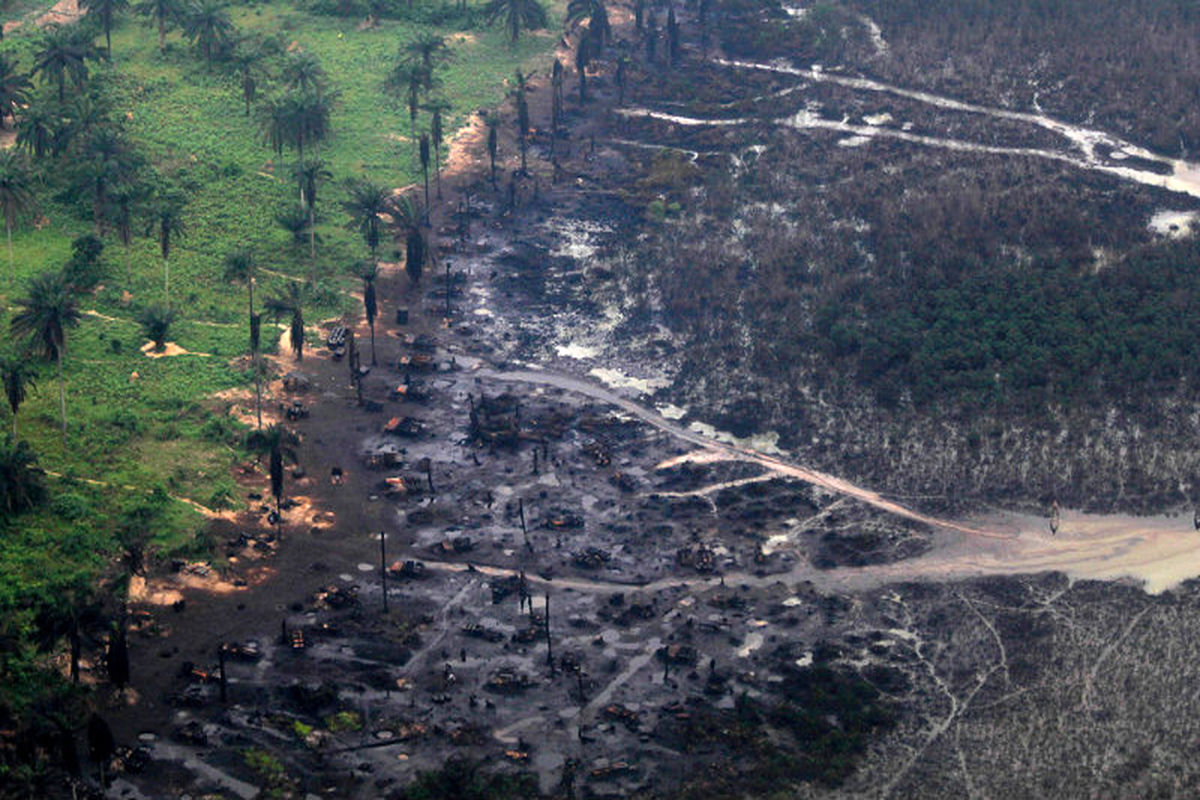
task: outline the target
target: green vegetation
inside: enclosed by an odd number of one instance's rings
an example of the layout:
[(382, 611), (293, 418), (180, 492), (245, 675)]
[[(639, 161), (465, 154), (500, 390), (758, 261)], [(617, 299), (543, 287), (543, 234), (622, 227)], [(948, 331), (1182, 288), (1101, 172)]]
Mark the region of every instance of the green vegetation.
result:
[[(436, 110), (439, 126), (453, 132), (471, 110), (499, 102), (512, 71), (536, 66), (555, 40), (527, 35), (514, 44), (503, 30), (482, 27), (481, 8), (372, 3), (370, 27), (358, 25), (364, 9), (313, 4), (227, 5), (147, 0), (131, 10), (116, 0), (91, 0), (89, 21), (39, 30), (34, 21), (50, 4), (11, 6), (23, 24), (0, 41), (0, 128), (15, 108), (16, 147), (0, 156), (0, 205), (12, 247), (0, 289), (14, 336), (1, 351), (8, 408), (20, 413), (22, 443), (4, 446), (7, 501), (0, 519), (0, 722), (22, 724), (24, 709), (58, 693), (61, 680), (41, 668), (64, 647), (64, 631), (43, 621), (71, 618), (77, 605), (96, 597), (113, 609), (124, 582), (101, 583), (123, 556), (128, 573), (157, 556), (204, 556), (202, 508), (226, 508), (240, 493), (231, 476), (231, 465), (247, 453), (244, 427), (212, 411), (215, 392), (254, 387), (256, 370), (244, 368), (248, 339), (272, 353), (283, 325), (361, 311), (349, 293), (360, 285), (359, 260), (388, 242), (378, 231), (366, 242), (347, 226), (348, 182), (368, 180), (382, 187), (410, 186), (420, 170), (412, 134), (424, 132), (431, 120), (386, 99), (386, 66), (421, 41), (432, 48), (420, 100)], [(286, 320), (251, 334), (259, 316), (228, 280), (249, 284), (252, 275), (261, 297), (286, 301)], [(285, 108), (284, 126), (272, 134), (262, 109)], [(295, 210), (300, 199), (300, 236), (275, 223)], [(184, 352), (151, 359), (168, 335)], [(28, 470), (35, 458), (45, 476)], [(333, 10), (352, 18), (321, 16)]]
[(362, 726), (362, 719), (358, 713), (351, 711), (340, 711), (326, 718), (325, 723), (330, 732), (336, 733), (349, 731), (350, 732), (361, 730)]
[(1035, 409), (1056, 401), (1076, 403), (1123, 401), (1135, 406), (1144, 398), (1171, 392), (1200, 378), (1200, 323), (1193, 312), (1194, 299), (1200, 291), (1200, 245), (1189, 242), (1145, 249), (1102, 271), (1082, 270), (1056, 262), (988, 271), (968, 271), (958, 275), (921, 276), (893, 289), (872, 282), (859, 285), (860, 302), (829, 302), (817, 312), (816, 330), (827, 354), (852, 365), (862, 382), (875, 387), (881, 399), (893, 402), (907, 389), (916, 403), (945, 400), (974, 405), (1005, 403)]
[(442, 769), (420, 773), (413, 782), (396, 796), (400, 800), (506, 800), (539, 796), (537, 777), (529, 773), (507, 774), (487, 771), (478, 764), (463, 758), (453, 757), (446, 761)]

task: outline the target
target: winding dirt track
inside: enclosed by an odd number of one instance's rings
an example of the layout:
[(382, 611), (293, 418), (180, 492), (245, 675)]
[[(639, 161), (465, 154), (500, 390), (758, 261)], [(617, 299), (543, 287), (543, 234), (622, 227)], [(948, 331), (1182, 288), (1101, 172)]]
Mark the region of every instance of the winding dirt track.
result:
[[(753, 450), (721, 442), (671, 422), (653, 410), (587, 381), (547, 371), (497, 371), (485, 368), (478, 371), (478, 376), (498, 381), (526, 383), (554, 387), (584, 395), (617, 407), (675, 438), (704, 449), (706, 453), (698, 457), (703, 460), (734, 460), (757, 464), (775, 474), (797, 479), (861, 501), (890, 514), (970, 536), (997, 539), (1012, 539), (1012, 534), (973, 527), (923, 514), (886, 498), (877, 492), (856, 485), (848, 481)], [(674, 463), (698, 459), (693, 455), (675, 459)]]
[[(771, 473), (800, 480), (861, 501), (890, 514), (931, 525), (942, 532), (931, 551), (920, 557), (886, 565), (820, 570), (802, 559), (786, 572), (775, 574), (728, 573), (726, 580), (761, 587), (802, 580), (840, 589), (866, 588), (904, 580), (953, 580), (986, 575), (1010, 575), (1061, 572), (1074, 579), (1112, 580), (1133, 579), (1151, 593), (1159, 593), (1200, 575), (1200, 536), (1186, 518), (1175, 516), (1140, 517), (1117, 515), (1064, 514), (1058, 535), (1051, 534), (1044, 519), (1032, 515), (991, 513), (976, 522), (957, 522), (924, 515), (851, 482), (775, 457), (712, 439), (674, 423), (644, 405), (583, 379), (541, 370), (503, 371), (488, 367), (480, 360), (469, 374), (496, 382), (523, 383), (562, 389), (614, 406), (677, 439), (701, 448), (665, 462), (659, 467), (688, 462), (740, 461), (760, 465)], [(613, 593), (635, 588), (647, 592), (706, 583), (695, 577), (673, 576), (638, 584), (569, 577), (549, 580), (528, 576), (535, 583), (595, 593)], [(508, 575), (511, 569), (432, 562), (429, 567), (444, 571), (476, 570), (485, 575)]]

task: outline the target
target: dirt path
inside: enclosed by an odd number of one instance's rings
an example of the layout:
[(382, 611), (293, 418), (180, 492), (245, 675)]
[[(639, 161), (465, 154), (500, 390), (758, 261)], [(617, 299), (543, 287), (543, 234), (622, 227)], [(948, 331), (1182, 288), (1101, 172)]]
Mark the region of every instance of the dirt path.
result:
[(43, 12), (33, 12), (24, 19), (7, 22), (3, 24), (3, 33), (6, 35), (32, 22), (34, 26), (41, 28), (52, 24), (63, 25), (72, 23), (83, 17), (83, 12), (79, 5), (77, 0), (61, 0), (48, 10)]
[[(498, 381), (527, 383), (564, 389), (613, 405), (680, 440), (704, 449), (705, 453), (696, 455), (707, 460), (734, 460), (757, 464), (776, 474), (801, 480), (862, 501), (883, 511), (915, 521), (973, 536), (997, 539), (1012, 538), (1010, 534), (987, 530), (925, 515), (885, 498), (878, 493), (833, 476), (749, 449), (720, 442), (671, 422), (655, 411), (585, 380), (546, 371), (523, 371), (499, 372), (488, 369), (480, 369), (478, 376)], [(686, 456), (679, 461), (692, 459)]]

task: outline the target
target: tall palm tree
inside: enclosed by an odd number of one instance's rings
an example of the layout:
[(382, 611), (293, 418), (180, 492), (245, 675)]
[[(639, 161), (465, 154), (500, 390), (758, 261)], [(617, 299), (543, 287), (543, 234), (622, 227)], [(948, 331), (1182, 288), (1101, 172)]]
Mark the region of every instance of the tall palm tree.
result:
[(169, 260), (173, 243), (185, 234), (187, 226), (184, 217), (183, 202), (173, 195), (166, 195), (159, 198), (155, 204), (152, 213), (151, 224), (159, 243), (164, 273), (164, 306), (170, 308), (169, 281), (170, 275)]
[(18, 71), (18, 61), (5, 54), (0, 54), (0, 130), (4, 125), (4, 118), (9, 115), (15, 120), (17, 108), (23, 108), (28, 104), (30, 92), (32, 85), (27, 75)]
[(90, 33), (77, 23), (63, 26), (55, 25), (48, 26), (43, 34), (40, 49), (36, 51), (33, 72), (43, 79), (56, 83), (59, 103), (65, 102), (65, 84), (68, 77), (77, 88), (82, 86), (88, 77), (87, 61), (98, 59), (100, 54), (92, 42)]
[(293, 245), (298, 247), (309, 241), (314, 234), (309, 225), (309, 211), (303, 205), (291, 207), (276, 214), (275, 219), (278, 225), (290, 234)]
[(430, 136), (434, 150), (434, 162), (437, 198), (441, 199), (442, 195), (440, 180), (440, 150), (445, 140), (445, 133), (443, 115), (452, 108), (451, 104), (443, 98), (434, 98), (425, 104), (425, 108), (431, 115)]
[(426, 244), (425, 234), (422, 228), (423, 214), (419, 204), (407, 196), (401, 196), (394, 199), (390, 214), (393, 220), (394, 234), (397, 240), (403, 238), (405, 242), (405, 270), (413, 284), (419, 283), (428, 254)]
[(34, 207), (34, 199), (31, 188), (32, 178), (27, 162), (22, 154), (12, 149), (0, 151), (0, 212), (4, 217), (10, 261), (9, 286), (11, 287), (15, 273), (15, 263), (12, 242), (12, 231), (18, 219), (32, 211)]
[(127, 287), (131, 286), (132, 282), (130, 251), (135, 232), (135, 221), (138, 217), (139, 210), (149, 196), (149, 189), (145, 184), (132, 180), (127, 180), (116, 185), (108, 194), (108, 207), (105, 213), (123, 247), (125, 271)]
[(329, 122), (336, 96), (332, 93), (294, 90), (268, 103), (262, 114), (261, 127), (265, 141), (281, 156), (284, 145), (297, 149), (298, 161), (304, 162), (304, 148), (310, 145), (315, 148), (329, 135)]
[(165, 53), (165, 37), (168, 30), (176, 25), (181, 23), (184, 17), (184, 10), (182, 0), (142, 0), (133, 6), (134, 13), (147, 17), (157, 28), (160, 53)]
[(446, 42), (445, 38), (432, 32), (424, 32), (401, 47), (401, 63), (417, 64), (422, 67), (424, 75), (426, 92), (432, 90), (433, 75), (436, 68), (452, 59), (452, 52)]
[(415, 226), (408, 231), (406, 238), (406, 261), (405, 268), (411, 283), (416, 284), (420, 282), (428, 256), (428, 250), (423, 232), (419, 226)]
[(16, 441), (18, 412), (26, 397), (29, 389), (36, 388), (36, 372), (27, 358), (16, 356), (10, 356), (0, 360), (0, 380), (3, 384), (4, 392), (12, 414), (12, 439)]
[(404, 100), (410, 116), (410, 133), (415, 139), (417, 119), (420, 110), (422, 94), (438, 83), (432, 76), (422, 63), (401, 59), (388, 74), (384, 81), (384, 90), (396, 98)]
[(533, 30), (545, 28), (548, 22), (547, 14), (543, 6), (536, 0), (490, 0), (484, 7), (484, 14), (487, 25), (492, 25), (499, 21), (503, 23), (504, 30), (508, 33), (511, 43), (515, 45), (522, 29)]
[(310, 237), (310, 257), (315, 261), (315, 211), (318, 188), (333, 176), (325, 167), (325, 163), (318, 159), (314, 159), (295, 165), (293, 172), (299, 184), (301, 202), (308, 212), (308, 225)]
[(598, 55), (602, 53), (604, 47), (611, 38), (611, 28), (607, 8), (603, 0), (570, 0), (567, 7), (566, 20), (567, 25), (578, 26), (582, 21), (587, 20), (587, 36), (595, 46), (594, 52)]
[(284, 471), (283, 466), (285, 456), (295, 462), (296, 456), (294, 448), (297, 437), (281, 425), (276, 424), (250, 432), (245, 443), (251, 449), (268, 455), (271, 492), (276, 501), (276, 516), (281, 516), (281, 500), (283, 492)]
[(37, 466), (36, 455), (25, 441), (16, 441), (14, 437), (7, 437), (5, 442), (0, 445), (0, 511), (5, 517), (32, 508), (39, 504), (45, 496), (45, 489), (42, 480), (43, 473)]
[(561, 127), (563, 114), (564, 96), (563, 88), (564, 84), (564, 72), (561, 60), (554, 58), (552, 73), (552, 102), (551, 135), (552, 146)]
[(127, 9), (129, 5), (128, 0), (79, 0), (79, 5), (86, 13), (86, 18), (98, 20), (103, 28), (106, 39), (106, 53), (111, 59), (111, 29), (113, 21), (117, 14)]
[(586, 104), (586, 85), (587, 79), (586, 70), (590, 60), (593, 40), (589, 38), (581, 38), (576, 47), (575, 64), (579, 78), (579, 87), (580, 105)]
[(78, 325), (80, 316), (75, 296), (67, 279), (61, 272), (47, 272), (34, 277), (30, 282), (27, 296), (17, 301), (18, 310), (11, 320), (10, 329), (14, 336), (28, 339), (32, 350), (40, 355), (56, 360), (58, 374), (63, 447), (66, 447), (67, 427), (65, 397), (65, 387), (62, 367), (66, 346), (66, 331)]
[(279, 77), (281, 81), (288, 90), (319, 93), (324, 91), (326, 87), (327, 76), (316, 55), (307, 51), (300, 51), (288, 54), (280, 73)]
[(375, 322), (378, 310), (376, 294), (375, 283), (378, 273), (378, 265), (373, 260), (360, 264), (360, 276), (363, 282), (363, 298), (365, 315), (369, 325), (371, 336), (371, 360), (372, 366), (377, 365), (375, 345)]
[(184, 35), (198, 46), (206, 61), (211, 62), (222, 47), (229, 43), (236, 30), (230, 18), (227, 6), (220, 0), (193, 0), (186, 8), (183, 23)]
[(16, 145), (33, 155), (35, 159), (40, 159), (53, 152), (54, 142), (54, 129), (57, 123), (57, 116), (53, 110), (40, 103), (32, 105), (26, 109), (17, 125)]
[(249, 116), (251, 105), (256, 97), (260, 79), (264, 76), (265, 71), (263, 65), (265, 58), (265, 51), (261, 40), (256, 37), (247, 37), (239, 41), (232, 58), (232, 63), (238, 77), (245, 105), (245, 116)]
[(264, 142), (269, 145), (277, 157), (281, 157), (285, 146), (292, 142), (292, 112), (285, 98), (272, 98), (260, 108), (259, 123)]
[(389, 190), (366, 179), (348, 181), (347, 188), (351, 197), (341, 204), (345, 211), (350, 214), (351, 219), (346, 229), (359, 232), (370, 250), (372, 261), (376, 260), (376, 254), (381, 238), (382, 223), (381, 214), (388, 213), (391, 209), (390, 199), (392, 194)]
[(224, 276), (226, 280), (235, 283), (244, 283), (248, 291), (248, 311), (249, 315), (254, 315), (254, 292), (255, 274), (257, 265), (252, 253), (243, 247), (227, 253), (224, 259)]
[(254, 290), (256, 263), (251, 252), (243, 248), (228, 253), (224, 260), (224, 276), (226, 280), (235, 283), (245, 283), (248, 291), (248, 315), (251, 334), (250, 339), (251, 364), (255, 374), (256, 390), (256, 408), (258, 427), (262, 428), (261, 397), (261, 372), (259, 368), (260, 318), (254, 311)]
[(70, 141), (80, 140), (92, 135), (101, 129), (109, 129), (114, 136), (120, 135), (120, 131), (113, 130), (111, 105), (105, 96), (93, 91), (79, 93), (73, 98), (64, 112), (66, 123), (69, 128)]
[(303, 306), (307, 300), (307, 287), (297, 281), (290, 281), (285, 294), (270, 298), (264, 304), (265, 308), (273, 314), (277, 320), (285, 314), (291, 314), (290, 331), (290, 344), (296, 357), (297, 361), (302, 361), (305, 338), (303, 314)]
[(425, 208), (429, 209), (429, 186), (428, 175), (430, 163), (430, 139), (428, 134), (421, 134), (419, 141), (419, 158), (423, 174), (424, 186)]
[(76, 160), (77, 170), (75, 186), (92, 195), (93, 209), (93, 220), (97, 233), (101, 235), (107, 221), (106, 213), (110, 206), (108, 194), (111, 189), (129, 182), (140, 164), (140, 160), (137, 153), (117, 129), (102, 126), (88, 136), (85, 144)]

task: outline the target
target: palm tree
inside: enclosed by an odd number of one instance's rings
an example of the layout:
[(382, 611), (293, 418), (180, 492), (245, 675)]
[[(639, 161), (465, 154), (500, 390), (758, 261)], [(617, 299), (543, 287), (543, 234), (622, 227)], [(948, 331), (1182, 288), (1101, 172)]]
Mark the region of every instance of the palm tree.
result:
[(88, 76), (87, 61), (99, 59), (99, 52), (91, 41), (91, 35), (78, 24), (64, 26), (54, 25), (48, 26), (43, 35), (40, 49), (36, 52), (33, 72), (42, 78), (56, 83), (59, 103), (65, 102), (65, 83), (68, 77), (77, 88), (82, 86)]
[(235, 283), (245, 283), (248, 291), (248, 314), (251, 333), (250, 340), (251, 361), (256, 381), (256, 406), (258, 427), (262, 428), (261, 399), (261, 371), (258, 364), (259, 348), (260, 316), (254, 312), (254, 290), (256, 263), (251, 252), (243, 248), (232, 251), (225, 256), (224, 263), (225, 267), (224, 276), (226, 280)]
[(410, 115), (410, 132), (415, 138), (417, 117), (420, 109), (421, 96), (427, 85), (431, 87), (438, 83), (421, 63), (401, 60), (389, 73), (384, 82), (385, 91), (398, 98), (403, 97)]
[(310, 214), (308, 209), (301, 205), (292, 207), (287, 210), (279, 212), (274, 216), (278, 225), (290, 234), (293, 245), (299, 247), (308, 241), (314, 234), (310, 228)]
[(35, 371), (27, 358), (10, 356), (0, 360), (0, 380), (3, 384), (4, 391), (12, 414), (12, 439), (17, 440), (17, 421), (19, 408), (26, 398), (29, 389), (36, 388)]
[(434, 71), (436, 67), (452, 59), (452, 52), (446, 42), (445, 38), (432, 32), (426, 32), (421, 34), (401, 47), (401, 63), (412, 64), (419, 64), (423, 70), (426, 90), (431, 92)]
[(235, 283), (244, 283), (248, 290), (248, 311), (251, 317), (254, 313), (254, 290), (256, 263), (252, 254), (248, 249), (240, 248), (226, 254), (224, 261), (224, 276), (226, 280)]
[(219, 0), (193, 0), (187, 7), (183, 22), (184, 35), (199, 47), (206, 61), (212, 61), (217, 52), (230, 41), (236, 30), (230, 18), (227, 6)]
[(260, 129), (262, 133), (264, 142), (275, 152), (277, 157), (281, 157), (285, 146), (292, 142), (292, 112), (284, 98), (276, 98), (270, 100), (260, 108)]
[(234, 68), (238, 76), (245, 106), (245, 116), (249, 116), (251, 105), (256, 98), (259, 79), (264, 75), (263, 64), (265, 53), (261, 39), (248, 37), (242, 39), (235, 50), (232, 59)]
[(430, 164), (430, 139), (428, 134), (421, 134), (419, 141), (419, 158), (423, 174), (424, 188), (425, 208), (429, 209), (429, 189), (428, 172)]
[(491, 181), (495, 189), (496, 183), (496, 162), (498, 146), (498, 132), (501, 121), (500, 117), (494, 113), (489, 113), (485, 115), (484, 120), (488, 130), (487, 141), (487, 146), (490, 162)]
[(331, 173), (326, 169), (324, 163), (318, 159), (295, 165), (293, 172), (299, 184), (300, 196), (302, 205), (308, 209), (308, 225), (310, 237), (310, 257), (315, 261), (315, 209), (318, 187), (332, 177)]
[(9, 283), (11, 287), (15, 273), (15, 263), (12, 242), (12, 230), (18, 219), (33, 210), (34, 200), (31, 189), (32, 179), (28, 165), (24, 157), (15, 150), (10, 149), (0, 152), (0, 212), (4, 217), (10, 260)]
[(360, 264), (360, 276), (363, 282), (363, 298), (365, 315), (369, 325), (371, 336), (372, 367), (377, 365), (375, 345), (375, 330), (374, 326), (378, 310), (375, 286), (375, 281), (378, 274), (378, 266), (373, 260)]
[(102, 233), (106, 219), (105, 214), (109, 207), (108, 195), (110, 188), (128, 183), (139, 165), (139, 156), (116, 128), (101, 127), (90, 135), (76, 160), (77, 170), (75, 185), (80, 189), (92, 195), (93, 209), (93, 220), (97, 233)]
[(443, 121), (443, 115), (451, 109), (450, 103), (443, 98), (434, 98), (425, 105), (425, 109), (431, 114), (430, 136), (434, 150), (434, 161), (437, 198), (442, 198), (440, 179), (440, 149), (445, 140), (445, 133)]
[[(73, 141), (87, 137), (101, 129), (114, 128), (111, 117), (111, 104), (105, 96), (93, 91), (77, 94), (64, 111), (69, 138)], [(117, 130), (114, 135), (120, 134)]]
[(561, 127), (563, 112), (563, 95), (564, 73), (562, 62), (555, 57), (553, 64), (552, 73), (552, 102), (551, 135), (552, 146)]
[(595, 44), (595, 52), (599, 55), (611, 37), (611, 29), (606, 6), (603, 0), (570, 0), (567, 8), (566, 21), (567, 25), (577, 25), (586, 19), (588, 23), (586, 36)]
[(317, 56), (307, 51), (301, 51), (288, 54), (279, 76), (287, 90), (322, 93), (326, 87), (327, 76)]
[(418, 225), (410, 229), (406, 238), (406, 261), (405, 268), (412, 284), (418, 284), (423, 274), (424, 265), (428, 257), (428, 250), (423, 232)]
[(18, 310), (10, 322), (12, 335), (28, 339), (32, 350), (47, 358), (56, 360), (60, 393), (60, 406), (63, 446), (65, 450), (67, 430), (64, 383), (62, 365), (66, 347), (66, 331), (79, 324), (80, 316), (75, 296), (67, 279), (61, 272), (45, 272), (30, 280), (27, 296), (17, 301)]
[(281, 517), (281, 500), (283, 492), (284, 471), (283, 466), (285, 455), (295, 462), (297, 457), (294, 448), (296, 437), (281, 425), (276, 424), (250, 432), (245, 443), (251, 449), (268, 455), (271, 492), (276, 501), (276, 512), (277, 518)]
[(36, 455), (25, 441), (16, 441), (14, 437), (7, 437), (5, 442), (0, 447), (0, 509), (6, 517), (34, 507), (40, 503), (45, 496), (45, 489), (42, 480), (42, 471), (37, 466)]
[(97, 19), (103, 27), (106, 39), (106, 53), (111, 59), (111, 29), (114, 18), (118, 13), (128, 8), (128, 0), (79, 0), (79, 6), (85, 10), (87, 19)]
[(381, 237), (381, 214), (389, 212), (391, 194), (389, 190), (366, 179), (348, 181), (347, 188), (351, 197), (342, 203), (344, 210), (350, 214), (351, 219), (346, 229), (359, 232), (370, 250), (374, 262)]
[(138, 315), (137, 319), (147, 337), (152, 340), (155, 352), (162, 352), (165, 348), (166, 341), (172, 324), (177, 318), (177, 312), (160, 304), (153, 304), (143, 309)]
[(15, 122), (17, 108), (25, 108), (29, 101), (29, 95), (32, 85), (28, 76), (17, 71), (19, 64), (16, 60), (3, 53), (0, 57), (0, 129), (4, 128), (4, 116), (12, 116)]
[(317, 146), (329, 133), (329, 121), (336, 96), (331, 93), (295, 90), (273, 100), (267, 105), (262, 114), (261, 127), (266, 142), (281, 156), (284, 145), (290, 145), (296, 148), (299, 161), (304, 162), (304, 149), (306, 145)]
[(185, 234), (187, 226), (184, 219), (182, 202), (173, 195), (166, 195), (159, 198), (153, 209), (151, 223), (159, 242), (164, 272), (164, 305), (170, 308), (169, 285), (169, 260), (173, 241)]
[(546, 27), (548, 22), (546, 11), (537, 0), (489, 0), (484, 9), (485, 20), (489, 26), (501, 21), (510, 38), (510, 42), (515, 45), (522, 29), (534, 30)]
[(303, 360), (304, 335), (303, 306), (307, 300), (307, 287), (296, 281), (290, 281), (285, 294), (268, 299), (265, 303), (265, 308), (273, 314), (277, 320), (285, 314), (291, 314), (290, 333), (290, 344), (298, 362)]
[(113, 226), (124, 251), (124, 260), (127, 286), (132, 285), (130, 250), (134, 235), (134, 225), (138, 209), (148, 196), (148, 188), (143, 184), (132, 181), (127, 181), (116, 186), (108, 195), (108, 208), (105, 213), (108, 220)]
[(576, 49), (575, 64), (579, 77), (579, 86), (580, 104), (583, 105), (586, 101), (586, 80), (587, 82), (586, 70), (591, 54), (592, 40), (588, 38), (582, 38), (578, 43)]
[(134, 13), (147, 17), (157, 26), (160, 53), (165, 53), (165, 37), (167, 30), (182, 21), (184, 14), (181, 0), (143, 0), (133, 6)]
[(32, 154), (36, 159), (40, 159), (53, 152), (54, 128), (57, 123), (57, 116), (51, 109), (40, 103), (32, 105), (24, 111), (17, 125), (17, 146)]

